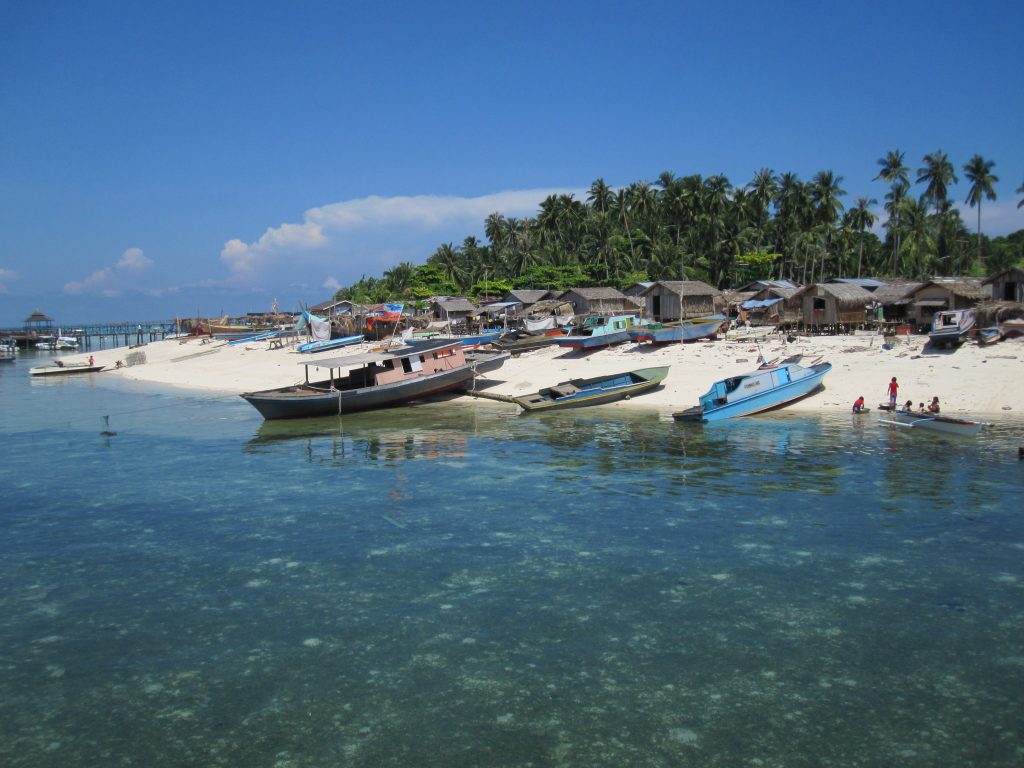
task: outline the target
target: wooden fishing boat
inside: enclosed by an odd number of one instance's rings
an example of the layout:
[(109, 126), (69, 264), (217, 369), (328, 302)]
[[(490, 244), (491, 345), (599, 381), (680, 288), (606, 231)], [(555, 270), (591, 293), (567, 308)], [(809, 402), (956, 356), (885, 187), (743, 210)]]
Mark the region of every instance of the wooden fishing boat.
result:
[(974, 311), (969, 309), (961, 310), (941, 310), (934, 313), (929, 338), (930, 343), (935, 346), (946, 346), (962, 344), (975, 325), (976, 320)]
[(1016, 338), (1024, 335), (1024, 318), (1013, 318), (1001, 322), (998, 327), (1003, 338)]
[(562, 329), (553, 329), (549, 330), (533, 332), (526, 330), (509, 331), (490, 341), (491, 346), (497, 349), (509, 351), (514, 355), (553, 345), (561, 337), (566, 335)]
[[(306, 381), (295, 385), (254, 392), (242, 393), (241, 397), (255, 407), (265, 419), (297, 418), (338, 414), (395, 406), (468, 386), (474, 377), (473, 367), (466, 362), (461, 346), (457, 341), (429, 344), (305, 362)], [(328, 370), (329, 378), (310, 382), (310, 368)]]
[(811, 394), (821, 386), (823, 377), (832, 369), (831, 363), (820, 363), (805, 367), (795, 363), (788, 363), (765, 369), (759, 369), (749, 373), (727, 378), (715, 383), (707, 393), (701, 397), (698, 405), (672, 415), (676, 420), (706, 422), (748, 415), (780, 407)]
[(639, 343), (648, 342), (655, 345), (693, 341), (703, 338), (714, 337), (726, 320), (725, 315), (714, 315), (706, 317), (666, 323), (652, 323), (633, 329), (628, 332), (630, 340)]
[(312, 341), (298, 345), (295, 350), (300, 353), (309, 354), (350, 346), (364, 341), (364, 336), (360, 334), (350, 336), (324, 340)]
[(495, 350), (475, 349), (471, 348), (464, 350), (464, 356), (467, 363), (473, 367), (476, 373), (487, 373), (501, 368), (505, 361), (511, 357), (512, 353), (506, 350)]
[(885, 417), (878, 420), (880, 424), (910, 428), (915, 428), (947, 434), (966, 436), (973, 436), (978, 434), (986, 424), (982, 421), (935, 414), (924, 414), (897, 410), (888, 412)]
[(594, 349), (624, 342), (629, 340), (629, 331), (639, 323), (634, 315), (593, 315), (585, 318), (582, 326), (570, 331), (568, 335), (557, 338), (555, 342), (558, 346), (577, 349)]
[(227, 341), (227, 346), (236, 346), (246, 343), (272, 339), (280, 335), (280, 329), (261, 333), (256, 333)]
[(58, 360), (52, 365), (37, 366), (29, 369), (30, 376), (59, 376), (86, 373), (94, 373), (103, 370), (104, 365), (91, 365), (88, 363), (68, 363)]
[(670, 366), (662, 366), (584, 379), (573, 379), (541, 390), (537, 393), (516, 397), (512, 399), (526, 411), (539, 411), (589, 406), (608, 403), (629, 398), (657, 387), (667, 375)]
[(977, 330), (977, 343), (980, 345), (989, 345), (998, 342), (1002, 337), (1002, 330), (998, 327), (988, 327)]

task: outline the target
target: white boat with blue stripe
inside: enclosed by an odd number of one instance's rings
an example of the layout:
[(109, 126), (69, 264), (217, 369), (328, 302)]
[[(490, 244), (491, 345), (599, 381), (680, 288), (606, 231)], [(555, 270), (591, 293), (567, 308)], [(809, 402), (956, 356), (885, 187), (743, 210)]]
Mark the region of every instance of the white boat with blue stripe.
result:
[(675, 420), (707, 422), (749, 415), (780, 407), (811, 394), (821, 386), (823, 377), (832, 369), (831, 363), (819, 363), (804, 367), (796, 363), (786, 363), (778, 366), (727, 378), (715, 383), (708, 392), (701, 397), (699, 405), (673, 414)]

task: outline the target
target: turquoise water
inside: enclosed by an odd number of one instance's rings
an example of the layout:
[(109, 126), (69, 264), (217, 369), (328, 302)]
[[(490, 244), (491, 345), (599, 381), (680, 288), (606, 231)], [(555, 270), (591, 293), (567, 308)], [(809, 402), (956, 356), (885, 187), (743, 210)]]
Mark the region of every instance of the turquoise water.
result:
[(32, 382), (23, 366), (0, 368), (3, 509), (0, 522), (0, 766), (1015, 766), (1024, 763), (1024, 534), (1020, 508), (1024, 422), (1007, 420), (975, 440), (880, 427), (874, 416), (780, 414), (704, 427), (676, 424), (664, 413), (597, 409), (529, 416), (499, 404), (462, 400), (304, 423), (265, 423), (240, 399), (107, 384), (94, 377)]

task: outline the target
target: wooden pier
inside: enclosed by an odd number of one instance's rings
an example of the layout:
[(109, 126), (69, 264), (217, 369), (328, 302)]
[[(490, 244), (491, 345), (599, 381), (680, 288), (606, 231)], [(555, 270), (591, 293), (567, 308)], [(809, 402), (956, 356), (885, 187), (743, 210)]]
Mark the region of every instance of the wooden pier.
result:
[[(177, 332), (177, 322), (171, 321), (130, 322), (78, 325), (58, 328), (46, 327), (28, 329), (24, 327), (16, 328), (0, 329), (0, 337), (14, 339), (18, 346), (24, 348), (33, 348), (42, 340), (49, 337), (56, 338), (58, 333), (62, 336), (75, 338), (78, 344), (78, 351), (89, 351), (96, 347), (109, 348), (123, 346), (136, 346), (163, 339)], [(106, 339), (109, 343), (103, 344)]]

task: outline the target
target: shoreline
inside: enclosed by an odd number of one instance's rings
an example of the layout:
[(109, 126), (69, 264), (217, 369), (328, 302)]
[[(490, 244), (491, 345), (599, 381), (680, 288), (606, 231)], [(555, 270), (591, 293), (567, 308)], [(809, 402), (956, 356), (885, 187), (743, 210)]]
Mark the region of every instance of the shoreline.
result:
[[(784, 407), (791, 411), (847, 411), (861, 394), (871, 409), (888, 400), (886, 387), (894, 375), (900, 384), (898, 402), (926, 403), (938, 395), (943, 414), (990, 415), (1024, 411), (1024, 338), (1009, 339), (984, 347), (968, 342), (951, 350), (925, 350), (927, 336), (898, 336), (891, 350), (884, 349), (882, 336), (799, 336), (790, 344), (780, 335), (757, 342), (717, 340), (654, 347), (629, 343), (585, 353), (554, 347), (537, 350), (507, 360), (500, 369), (480, 376), (476, 387), (500, 395), (525, 394), (573, 378), (611, 374), (657, 365), (670, 365), (670, 373), (659, 390), (602, 407), (681, 410), (694, 405), (715, 381), (756, 369), (759, 355), (768, 361), (802, 352), (804, 364), (820, 359), (834, 366), (824, 379), (824, 390)], [(304, 379), (303, 364), (317, 357), (297, 354), (292, 348), (270, 349), (265, 341), (229, 346), (224, 342), (202, 343), (200, 336), (152, 342), (129, 351), (145, 353), (147, 362), (119, 369), (113, 367), (130, 349), (120, 348), (92, 352), (96, 364), (104, 365), (103, 380), (120, 379), (166, 385), (193, 391), (237, 394), (293, 384)], [(328, 354), (331, 358), (368, 351), (380, 342), (368, 342)], [(88, 352), (65, 358), (75, 362), (88, 360)], [(490, 401), (496, 407), (518, 407), (505, 403)]]

